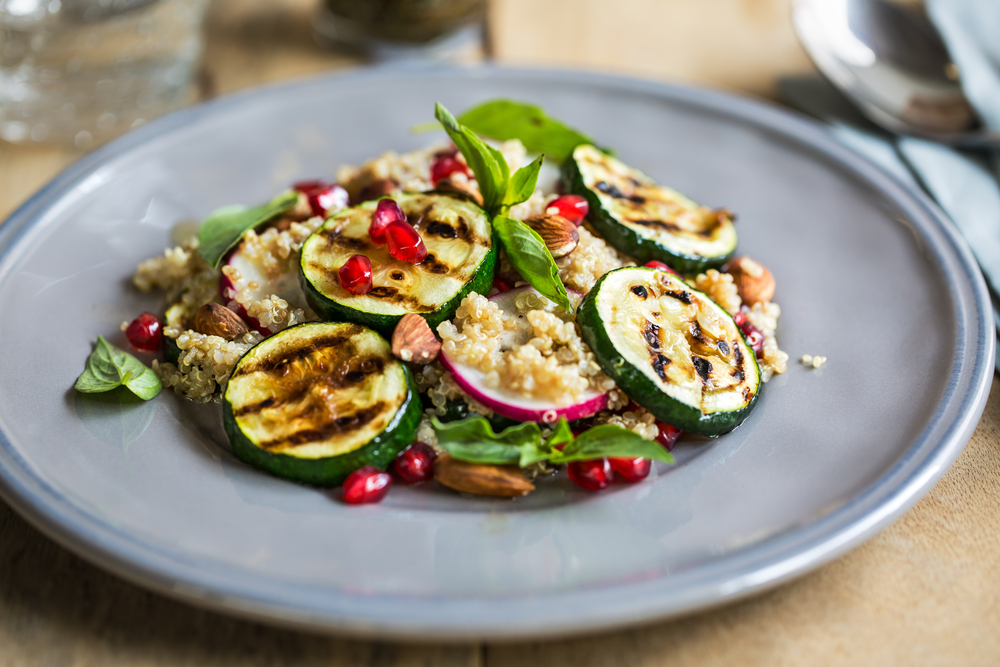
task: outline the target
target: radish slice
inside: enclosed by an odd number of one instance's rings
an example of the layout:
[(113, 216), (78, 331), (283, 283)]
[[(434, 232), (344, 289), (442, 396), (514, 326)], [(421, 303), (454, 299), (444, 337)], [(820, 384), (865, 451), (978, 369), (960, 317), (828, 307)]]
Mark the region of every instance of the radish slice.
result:
[(237, 270), (239, 277), (234, 282), (224, 271), (220, 279), (220, 293), (224, 303), (230, 304), (233, 309), (258, 332), (265, 336), (270, 336), (273, 332), (260, 324), (257, 319), (249, 316), (244, 305), (235, 299), (238, 294), (247, 305), (276, 295), (288, 302), (290, 308), (301, 308), (307, 312), (311, 312), (299, 283), (296, 270), (284, 270), (273, 274), (269, 272), (259, 263), (246, 255), (241, 244), (227, 260), (226, 265)]
[[(452, 374), (459, 387), (475, 400), (500, 415), (513, 420), (552, 423), (563, 417), (570, 421), (588, 417), (604, 409), (607, 404), (607, 393), (588, 390), (578, 402), (567, 405), (560, 405), (550, 401), (517, 395), (499, 388), (487, 387), (484, 382), (485, 374), (473, 367), (450, 360), (443, 350), (438, 359), (444, 368)], [(501, 349), (506, 350), (525, 344), (531, 337), (531, 328), (524, 315), (517, 315), (518, 321), (524, 324), (501, 334)], [(507, 314), (518, 314), (516, 302), (518, 296), (527, 292), (538, 294), (532, 287), (524, 286), (503, 292), (489, 298)], [(582, 294), (568, 289), (569, 297), (575, 308), (583, 298)], [(539, 295), (546, 305), (540, 307), (553, 309), (557, 307)]]

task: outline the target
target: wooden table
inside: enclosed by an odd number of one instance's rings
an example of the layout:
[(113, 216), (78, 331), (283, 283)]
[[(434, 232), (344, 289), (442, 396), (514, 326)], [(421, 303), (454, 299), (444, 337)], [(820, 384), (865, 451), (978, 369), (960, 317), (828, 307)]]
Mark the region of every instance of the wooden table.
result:
[[(511, 667), (529, 664), (588, 666), (623, 665), (996, 665), (1000, 661), (1000, 402), (994, 393), (976, 433), (954, 467), (922, 501), (894, 525), (852, 553), (792, 583), (752, 599), (678, 621), (567, 641), (497, 645), (412, 646), (310, 635), (230, 618), (177, 603), (118, 580), (49, 541), (0, 502), (0, 666), (85, 665), (335, 665)], [(812, 69), (795, 40), (788, 19), (788, 0), (495, 0), (489, 13), (492, 54), (504, 62), (585, 67), (698, 83), (769, 95), (776, 75)], [(311, 0), (217, 0), (210, 13), (201, 96), (208, 97), (250, 86), (360, 64), (350, 57), (318, 49), (310, 36)], [(0, 219), (79, 155), (76, 151), (0, 145)]]

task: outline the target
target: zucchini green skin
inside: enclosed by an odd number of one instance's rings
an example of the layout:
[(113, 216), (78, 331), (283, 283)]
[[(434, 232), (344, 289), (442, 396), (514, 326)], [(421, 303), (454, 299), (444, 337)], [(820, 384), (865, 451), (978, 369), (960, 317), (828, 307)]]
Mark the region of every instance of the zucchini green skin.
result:
[[(387, 338), (391, 338), (393, 332), (402, 315), (395, 316), (370, 313), (341, 304), (322, 294), (307, 278), (300, 265), (299, 278), (309, 306), (322, 320), (334, 322), (354, 322), (370, 327)], [(465, 297), (473, 291), (486, 296), (493, 284), (496, 270), (498, 243), (494, 232), (492, 243), (492, 248), (480, 264), (475, 275), (455, 296), (433, 312), (418, 314), (425, 318), (432, 330), (436, 330), (437, 325), (446, 320), (451, 319)]]
[(317, 459), (302, 459), (287, 455), (270, 453), (254, 445), (243, 433), (237, 425), (230, 403), (223, 400), (223, 415), (224, 427), (236, 456), (244, 462), (282, 478), (316, 487), (332, 487), (340, 485), (352, 471), (366, 465), (371, 465), (381, 470), (386, 470), (400, 452), (412, 443), (422, 416), (422, 406), (411, 371), (403, 364), (409, 390), (407, 397), (386, 429), (359, 449), (339, 456)]
[(619, 222), (610, 212), (604, 209), (597, 194), (585, 185), (576, 161), (571, 157), (564, 162), (561, 171), (561, 181), (564, 192), (580, 195), (587, 200), (589, 207), (587, 219), (600, 236), (617, 250), (643, 263), (653, 260), (662, 261), (679, 272), (686, 274), (703, 272), (711, 268), (719, 268), (735, 253), (735, 245), (729, 253), (711, 257), (674, 252), (649, 238), (643, 237)]
[[(709, 436), (717, 436), (733, 430), (748, 417), (759, 397), (759, 387), (745, 407), (737, 410), (705, 414), (699, 409), (667, 395), (640, 370), (627, 361), (619, 352), (608, 334), (598, 313), (597, 297), (608, 273), (602, 277), (584, 299), (578, 310), (577, 319), (584, 340), (594, 353), (596, 359), (601, 368), (631, 399), (654, 415), (659, 420), (688, 432)], [(759, 373), (759, 366), (751, 348), (750, 356)], [(746, 343), (746, 336), (740, 333)]]

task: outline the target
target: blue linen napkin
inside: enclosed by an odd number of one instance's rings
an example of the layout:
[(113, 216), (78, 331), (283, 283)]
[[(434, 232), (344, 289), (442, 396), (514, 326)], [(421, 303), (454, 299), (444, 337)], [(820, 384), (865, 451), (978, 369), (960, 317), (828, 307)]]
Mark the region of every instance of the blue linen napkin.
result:
[[(811, 77), (782, 79), (778, 89), (788, 103), (827, 122), (837, 137), (905, 181), (921, 186), (934, 198), (967, 240), (980, 265), (993, 297), (995, 323), (1000, 334), (1000, 171), (1000, 151), (984, 152), (964, 151), (914, 137), (893, 135), (876, 126), (861, 115), (846, 98), (824, 80)], [(963, 90), (986, 128), (1000, 133), (1000, 28), (1000, 0), (926, 0), (927, 13), (941, 34), (960, 73)], [(1000, 371), (999, 354), (996, 369)]]

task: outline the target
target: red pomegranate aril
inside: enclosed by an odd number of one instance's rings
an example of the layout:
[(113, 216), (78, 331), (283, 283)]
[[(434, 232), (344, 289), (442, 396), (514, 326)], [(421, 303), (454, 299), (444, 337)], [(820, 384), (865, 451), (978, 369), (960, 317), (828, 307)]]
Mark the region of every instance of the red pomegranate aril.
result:
[(389, 255), (396, 259), (413, 264), (417, 264), (423, 261), (427, 255), (427, 250), (418, 232), (406, 222), (397, 220), (389, 223), (385, 231)]
[(400, 453), (394, 461), (394, 471), (406, 484), (414, 484), (432, 479), (433, 475), (433, 463), (436, 453), (430, 446), (422, 442), (415, 442)]
[(343, 483), (343, 501), (350, 504), (376, 503), (381, 501), (387, 494), (391, 485), (391, 475), (369, 465), (358, 469), (351, 473)]
[(584, 197), (570, 194), (561, 196), (549, 203), (545, 213), (559, 215), (568, 219), (576, 225), (580, 225), (589, 211), (589, 206), (587, 201)]
[(673, 449), (678, 439), (682, 432), (681, 430), (669, 424), (662, 422), (657, 422), (658, 434), (655, 439), (669, 451)]
[(386, 229), (391, 222), (398, 221), (407, 222), (407, 217), (396, 201), (387, 197), (379, 200), (369, 228), (369, 235), (371, 239), (377, 243), (386, 243)]
[(652, 260), (643, 265), (647, 268), (650, 268), (658, 270), (665, 271), (673, 275), (680, 277), (680, 274), (664, 263), (660, 261), (656, 260)]
[(441, 180), (450, 176), (455, 173), (462, 173), (469, 177), (470, 171), (466, 164), (459, 160), (455, 154), (451, 153), (442, 153), (437, 156), (431, 167), (431, 180), (435, 185)]
[(610, 485), (614, 477), (614, 473), (607, 458), (572, 462), (567, 465), (567, 471), (570, 479), (579, 486), (590, 491), (599, 491)]
[(513, 289), (513, 285), (509, 282), (499, 277), (495, 277), (492, 287), (498, 293), (502, 293)]
[(313, 215), (324, 216), (331, 210), (345, 208), (349, 203), (349, 197), (347, 191), (339, 185), (320, 180), (311, 180), (294, 183), (292, 188), (306, 195)]
[(156, 316), (148, 312), (144, 312), (134, 319), (127, 327), (125, 333), (130, 344), (136, 349), (148, 352), (157, 352), (162, 344), (162, 324)]
[(338, 278), (341, 286), (348, 291), (355, 294), (366, 294), (372, 289), (372, 268), (369, 258), (363, 255), (354, 254), (338, 269)]
[(733, 316), (734, 321), (744, 334), (755, 353), (755, 356), (759, 359), (763, 358), (764, 336), (749, 320), (746, 314), (746, 310), (741, 309)]
[(755, 356), (759, 359), (763, 359), (764, 337), (760, 331), (753, 329), (747, 333), (745, 330), (747, 341), (755, 353)]
[(635, 483), (644, 479), (649, 475), (651, 468), (651, 461), (642, 457), (628, 458), (609, 457), (608, 461), (615, 473), (629, 483)]

